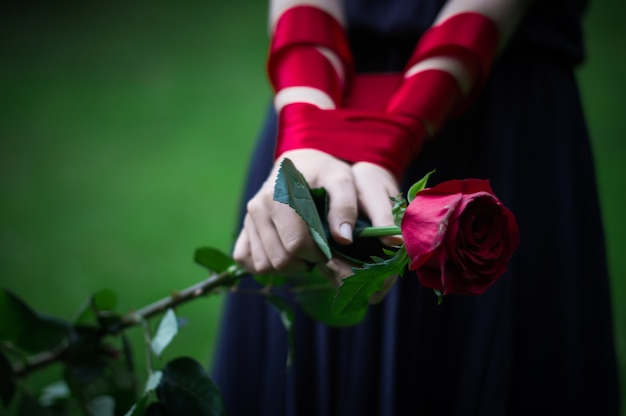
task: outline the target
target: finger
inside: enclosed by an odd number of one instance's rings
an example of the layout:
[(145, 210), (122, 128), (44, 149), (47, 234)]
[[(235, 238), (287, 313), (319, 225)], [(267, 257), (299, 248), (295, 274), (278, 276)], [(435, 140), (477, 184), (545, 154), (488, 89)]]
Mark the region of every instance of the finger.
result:
[(254, 225), (256, 236), (252, 236), (253, 241), (261, 245), (274, 270), (279, 271), (287, 271), (290, 263), (297, 262), (299, 266), (306, 262), (317, 262), (325, 260), (323, 255), (310, 236), (307, 225), (301, 217), (289, 206), (266, 198), (254, 198), (248, 205), (248, 213)]
[(251, 256), (255, 273), (260, 274), (290, 274), (302, 271), (309, 267), (307, 262), (292, 255), (285, 249), (279, 236), (276, 227), (269, 217), (261, 215), (255, 217), (251, 211), (246, 224), (246, 229), (250, 242), (251, 252)]
[[(353, 166), (355, 182), (359, 197), (359, 207), (370, 220), (373, 226), (387, 226), (395, 224), (392, 209), (394, 204), (390, 197), (395, 197), (399, 194), (399, 189), (393, 176), (385, 169), (369, 163), (362, 162)], [(386, 245), (398, 245), (402, 243), (401, 235), (383, 237), (382, 240)]]
[(273, 269), (267, 253), (265, 251), (263, 240), (260, 236), (255, 223), (251, 215), (247, 215), (244, 221), (244, 226), (250, 245), (250, 259), (252, 266), (251, 271), (255, 274), (263, 274), (270, 273)]
[(333, 258), (325, 264), (318, 265), (318, 269), (322, 275), (328, 279), (335, 288), (339, 287), (343, 279), (353, 275), (353, 265), (343, 261), (336, 258)]
[(329, 199), (329, 205), (328, 220), (330, 232), (333, 239), (341, 244), (350, 244), (353, 238), (352, 234), (358, 211), (357, 197), (353, 175), (349, 167), (346, 166), (347, 169), (339, 169), (331, 175), (328, 175), (322, 185), (328, 193)]
[(254, 266), (252, 260), (251, 254), (250, 243), (248, 236), (247, 231), (244, 226), (240, 232), (234, 246), (233, 255), (233, 259), (247, 271), (254, 274)]
[(315, 263), (326, 261), (325, 256), (314, 241), (310, 234), (308, 227), (304, 221), (293, 209), (286, 205), (277, 203), (273, 210), (272, 215), (273, 226), (277, 233), (283, 254), (292, 259), (298, 259), (304, 262)]

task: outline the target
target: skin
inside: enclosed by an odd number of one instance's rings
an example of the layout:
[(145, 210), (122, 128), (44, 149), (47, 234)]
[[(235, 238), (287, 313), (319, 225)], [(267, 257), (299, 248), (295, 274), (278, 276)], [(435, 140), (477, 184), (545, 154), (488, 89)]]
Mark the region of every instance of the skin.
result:
[[(352, 229), (360, 209), (370, 218), (374, 227), (393, 224), (390, 196), (396, 196), (399, 191), (397, 183), (390, 172), (374, 164), (363, 162), (351, 165), (323, 152), (311, 148), (286, 152), (275, 164), (274, 169), (259, 191), (248, 203), (244, 226), (237, 240), (234, 251), (234, 259), (247, 270), (253, 273), (264, 274), (271, 273), (288, 274), (308, 269), (311, 263), (320, 263), (321, 271), (338, 285), (341, 278), (351, 274), (351, 264), (336, 260), (326, 263), (323, 255), (310, 237), (305, 223), (289, 206), (273, 201), (273, 185), (281, 161), (284, 157), (291, 159), (305, 177), (311, 187), (324, 187), (329, 195), (329, 223), (332, 237), (341, 244), (350, 244), (352, 240)], [(389, 246), (401, 243), (400, 237), (388, 237), (384, 240)]]
[[(348, 164), (326, 153), (312, 149), (300, 149), (286, 152), (276, 162), (272, 171), (261, 188), (248, 203), (243, 227), (236, 242), (233, 254), (235, 261), (253, 274), (289, 274), (309, 269), (312, 262), (336, 285), (340, 285), (341, 279), (351, 275), (351, 265), (335, 259), (327, 263), (309, 235), (306, 226), (300, 217), (288, 206), (273, 201), (273, 186), (282, 158), (290, 158), (305, 177), (311, 187), (325, 187), (330, 199), (329, 223), (332, 237), (341, 244), (350, 244), (352, 231), (358, 212), (364, 212), (375, 226), (385, 226), (393, 224), (390, 196), (397, 196), (399, 189), (398, 184), (391, 173), (382, 167), (366, 162)], [(507, 39), (530, 2), (529, 0), (449, 0), (435, 21), (439, 22), (454, 14), (466, 11), (477, 11), (491, 18), (501, 30), (502, 39)], [(464, 91), (469, 91), (476, 75), (456, 60), (449, 58), (432, 58), (419, 63), (414, 72), (435, 68), (446, 70), (455, 77)], [(274, 0), (270, 18), (272, 25), (279, 14), (276, 10), (284, 9), (285, 3), (298, 4), (303, 2), (291, 0)], [(369, 300), (373, 303), (380, 302), (397, 278), (390, 277), (384, 287)], [(383, 242), (389, 245), (401, 244), (401, 236), (384, 237)], [(334, 2), (322, 1), (327, 7)], [(316, 2), (309, 0), (308, 4)]]

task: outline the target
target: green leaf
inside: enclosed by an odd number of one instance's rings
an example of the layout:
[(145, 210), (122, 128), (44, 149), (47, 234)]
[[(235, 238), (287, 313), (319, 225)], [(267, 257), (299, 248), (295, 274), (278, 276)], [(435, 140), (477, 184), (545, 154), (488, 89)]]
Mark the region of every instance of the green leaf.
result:
[(295, 315), (291, 306), (283, 299), (279, 297), (271, 295), (267, 295), (266, 301), (279, 312), (282, 324), (287, 332), (288, 338), (288, 347), (287, 366), (290, 366), (293, 360), (294, 352), (294, 343), (293, 326)]
[(117, 305), (118, 300), (117, 295), (113, 290), (109, 289), (103, 289), (92, 295), (92, 302), (95, 308), (99, 311), (113, 311)]
[(421, 179), (412, 185), (409, 189), (407, 196), (409, 203), (414, 199), (418, 192), (419, 192), (426, 188), (426, 185), (429, 178), (435, 171), (435, 169), (434, 169), (429, 172)]
[(141, 414), (141, 416), (175, 416), (177, 415), (173, 415), (169, 412), (168, 412), (167, 408), (160, 403), (158, 402), (153, 402), (149, 404), (145, 410), (145, 413)]
[(71, 325), (67, 322), (58, 318), (40, 314), (38, 314), (36, 319), (24, 334), (22, 334), (16, 342), (17, 347), (29, 352), (36, 353), (52, 349), (56, 347), (65, 339), (70, 335)]
[(178, 332), (178, 324), (176, 315), (170, 307), (166, 312), (159, 325), (156, 333), (151, 343), (151, 347), (156, 356), (160, 356), (164, 349), (167, 347)]
[(56, 401), (68, 399), (72, 395), (69, 388), (66, 382), (62, 380), (59, 380), (44, 387), (41, 392), (39, 399), (39, 402), (45, 407), (49, 407), (53, 405)]
[(265, 275), (253, 275), (253, 278), (260, 284), (264, 286), (280, 286), (286, 284), (290, 280), (289, 276)]
[(437, 305), (441, 305), (443, 298), (443, 293), (440, 291), (436, 289), (433, 289), (434, 292), (437, 297)]
[(103, 326), (119, 323), (120, 317), (119, 315), (111, 313), (117, 305), (118, 300), (117, 295), (113, 290), (107, 289), (103, 289), (91, 295), (87, 301), (79, 310), (74, 324), (81, 325), (90, 325), (99, 324)]
[(2, 351), (0, 351), (0, 399), (5, 407), (9, 406), (15, 394), (17, 386), (17, 378), (14, 372), (12, 364)]
[(0, 341), (15, 341), (30, 328), (37, 319), (36, 313), (21, 299), (11, 292), (3, 288), (0, 292)]
[(157, 389), (157, 395), (162, 405), (173, 415), (216, 416), (226, 416), (222, 397), (217, 387), (203, 366), (193, 359), (188, 357), (182, 357), (169, 362), (163, 370), (163, 377)]
[(344, 327), (354, 325), (362, 321), (366, 314), (366, 309), (360, 310), (355, 313), (346, 313), (339, 316), (332, 311), (333, 305), (337, 291), (326, 278), (322, 276), (316, 271), (308, 274), (294, 283), (293, 288), (295, 301), (302, 308), (304, 312), (317, 321), (329, 326), (336, 327)]
[(346, 314), (355, 314), (363, 311), (367, 309), (369, 305), (369, 300), (371, 296), (382, 288), (386, 278), (395, 275), (401, 275), (409, 259), (403, 246), (395, 253), (394, 257), (387, 259), (376, 259), (373, 263), (369, 263), (360, 268), (353, 268), (354, 275), (344, 279), (337, 292), (333, 306), (333, 312), (339, 316)]
[(139, 401), (132, 405), (125, 415), (126, 416), (144, 416), (147, 405), (150, 399), (151, 393), (157, 388), (160, 383), (162, 379), (163, 375), (162, 371), (157, 371), (152, 373), (148, 379), (142, 396)]
[(394, 219), (394, 223), (397, 227), (401, 227), (402, 220), (406, 210), (407, 206), (407, 200), (400, 194), (396, 197), (392, 197), (391, 199), (393, 203), (392, 210), (392, 214)]
[(115, 401), (113, 397), (106, 395), (103, 395), (96, 397), (89, 402), (87, 406), (89, 416), (115, 416)]
[(234, 260), (229, 256), (214, 248), (208, 247), (202, 247), (195, 250), (194, 261), (198, 264), (206, 268), (210, 271), (216, 273), (222, 273), (235, 264)]
[(157, 371), (152, 373), (147, 381), (144, 393), (148, 393), (156, 389), (160, 383), (163, 377), (163, 375), (162, 371)]
[(68, 336), (70, 331), (70, 324), (64, 320), (38, 313), (29, 307), (24, 301), (8, 290), (0, 290), (0, 341), (11, 341), (19, 348), (29, 352), (35, 353), (52, 349), (60, 344), (60, 342)]
[(320, 216), (308, 185), (305, 179), (302, 175), (295, 167), (293, 163), (290, 159), (284, 159), (281, 164), (274, 187), (274, 194), (273, 198), (275, 201), (287, 204), (297, 212), (305, 222), (314, 241), (327, 258), (331, 259), (332, 255)]
[(146, 407), (148, 403), (149, 399), (149, 395), (144, 395), (140, 400), (131, 407), (125, 415), (126, 416), (144, 416)]

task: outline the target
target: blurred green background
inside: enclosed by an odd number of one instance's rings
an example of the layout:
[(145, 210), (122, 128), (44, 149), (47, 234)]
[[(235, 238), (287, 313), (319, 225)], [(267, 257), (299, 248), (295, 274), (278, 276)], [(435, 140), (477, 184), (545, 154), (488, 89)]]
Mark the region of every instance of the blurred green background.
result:
[[(193, 263), (193, 251), (204, 244), (228, 251), (232, 243), (242, 181), (269, 95), (264, 69), (266, 42), (266, 1), (200, 2), (95, 2), (27, 3), (3, 9), (0, 18), (0, 285), (15, 292), (39, 310), (70, 319), (89, 294), (106, 287), (118, 291), (120, 312), (135, 309), (205, 278), (205, 271)], [(626, 263), (622, 254), (626, 248), (626, 228), (622, 208), (626, 203), (626, 119), (623, 115), (626, 65), (623, 49), (626, 39), (625, 2), (604, 0), (592, 3), (586, 19), (588, 60), (578, 72), (592, 136), (608, 242), (620, 370), (626, 385)], [(210, 363), (222, 297), (211, 296), (180, 307), (178, 313), (189, 321), (163, 357), (190, 355), (203, 362)], [(32, 378), (36, 385), (46, 384), (57, 376), (55, 367)], [(141, 333), (130, 330), (135, 344), (141, 344)]]

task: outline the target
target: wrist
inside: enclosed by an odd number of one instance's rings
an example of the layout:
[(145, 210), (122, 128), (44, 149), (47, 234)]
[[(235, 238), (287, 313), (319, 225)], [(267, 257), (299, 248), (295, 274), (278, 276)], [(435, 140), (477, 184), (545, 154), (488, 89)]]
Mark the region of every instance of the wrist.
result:
[(400, 179), (405, 169), (421, 148), (426, 134), (425, 128), (419, 120), (400, 114), (387, 114), (383, 112), (349, 109), (322, 110), (312, 105), (298, 103), (285, 106), (279, 115), (277, 142), (275, 153), (276, 159), (286, 152), (297, 149), (317, 149), (348, 162), (368, 162), (382, 167), (392, 173), (396, 180)]

